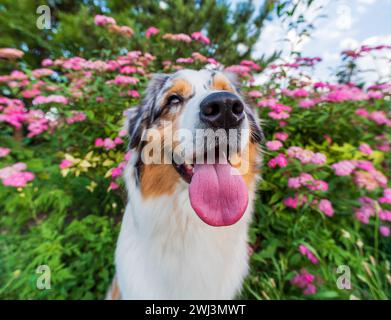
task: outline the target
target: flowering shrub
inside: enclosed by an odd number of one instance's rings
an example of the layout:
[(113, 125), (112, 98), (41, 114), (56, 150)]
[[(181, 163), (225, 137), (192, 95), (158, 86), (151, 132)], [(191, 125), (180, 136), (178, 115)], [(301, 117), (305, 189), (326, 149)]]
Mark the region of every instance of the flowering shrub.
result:
[[(126, 152), (126, 133), (123, 129), (124, 117), (128, 109), (137, 104), (152, 72), (171, 72), (183, 68), (218, 67), (237, 74), (243, 85), (243, 91), (258, 111), (265, 131), (264, 163), (250, 236), (251, 270), (241, 297), (266, 299), (287, 298), (388, 298), (391, 292), (390, 260), (391, 194), (388, 182), (391, 120), (389, 114), (391, 84), (375, 84), (362, 87), (352, 83), (336, 84), (312, 80), (307, 70), (315, 67), (321, 59), (298, 57), (289, 62), (270, 64), (264, 68), (251, 60), (238, 61), (236, 65), (224, 66), (214, 59), (195, 51), (188, 56), (173, 56), (171, 60), (159, 61), (159, 49), (155, 52), (129, 51), (117, 56), (106, 54), (96, 59), (86, 59), (82, 57), (60, 57), (42, 60), (42, 68), (32, 70), (12, 60), (14, 71), (0, 76), (0, 180), (1, 234), (6, 236), (0, 246), (0, 284), (0, 296), (23, 298), (102, 298), (113, 275), (113, 254), (118, 228), (126, 197), (121, 176), (130, 154)], [(206, 35), (198, 31), (188, 34), (164, 33), (152, 26), (145, 31), (145, 41), (170, 49), (183, 41), (188, 48), (213, 45)], [(98, 15), (93, 19), (97, 29), (131, 39), (136, 32), (129, 27), (118, 25), (112, 17)], [(40, 263), (51, 266), (54, 290), (39, 291), (34, 288), (35, 269)], [(336, 285), (339, 265), (348, 265), (351, 270), (351, 290), (343, 290)], [(22, 58), (20, 52), (2, 48), (2, 55), (8, 59)], [(256, 84), (259, 73), (270, 74), (268, 81), (260, 86)], [(300, 71), (298, 76), (289, 76), (288, 70)], [(375, 50), (388, 50), (387, 45)]]

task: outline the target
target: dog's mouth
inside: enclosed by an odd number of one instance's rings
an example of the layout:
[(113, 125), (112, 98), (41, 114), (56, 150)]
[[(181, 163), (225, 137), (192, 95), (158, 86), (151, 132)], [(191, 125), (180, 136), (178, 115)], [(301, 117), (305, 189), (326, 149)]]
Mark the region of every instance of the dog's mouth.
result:
[(215, 156), (213, 160), (208, 162), (209, 159), (205, 153), (203, 161), (198, 158), (193, 160), (193, 164), (178, 164), (173, 161), (173, 166), (179, 174), (189, 185), (189, 194), (191, 206), (200, 218), (209, 225), (214, 226), (228, 226), (237, 222), (243, 215), (248, 205), (248, 192), (247, 187), (243, 179), (238, 170), (231, 165), (225, 154), (219, 154), (218, 150), (215, 150)]

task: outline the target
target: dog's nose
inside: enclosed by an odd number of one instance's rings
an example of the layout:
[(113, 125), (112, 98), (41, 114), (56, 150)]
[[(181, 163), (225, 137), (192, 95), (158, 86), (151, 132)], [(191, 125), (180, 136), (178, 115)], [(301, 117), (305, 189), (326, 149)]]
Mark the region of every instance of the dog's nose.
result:
[(209, 95), (201, 102), (200, 107), (200, 120), (214, 128), (219, 128), (228, 129), (237, 127), (241, 122), (244, 118), (244, 106), (242, 101), (235, 94), (228, 92), (214, 92)]

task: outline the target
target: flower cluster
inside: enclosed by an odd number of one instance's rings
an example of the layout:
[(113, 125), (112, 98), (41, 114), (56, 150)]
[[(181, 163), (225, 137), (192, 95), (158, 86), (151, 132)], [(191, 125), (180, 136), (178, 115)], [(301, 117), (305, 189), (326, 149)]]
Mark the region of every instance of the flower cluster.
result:
[(288, 156), (292, 158), (298, 159), (302, 164), (306, 164), (311, 163), (317, 165), (322, 165), (326, 163), (327, 158), (323, 153), (319, 153), (319, 152), (315, 153), (312, 151), (304, 149), (300, 147), (292, 146), (294, 147), (290, 147), (287, 151)]
[(96, 15), (94, 20), (96, 25), (105, 27), (110, 31), (118, 34), (128, 38), (132, 37), (134, 33), (133, 29), (127, 26), (123, 26), (117, 25), (117, 24), (114, 18), (102, 15)]
[(291, 284), (303, 290), (303, 294), (306, 295), (312, 295), (316, 293), (317, 289), (315, 285), (315, 276), (307, 271), (306, 269), (303, 269), (290, 280)]
[(19, 162), (7, 167), (0, 169), (0, 179), (1, 179), (4, 186), (10, 186), (18, 188), (21, 188), (25, 187), (27, 183), (33, 180), (34, 180), (35, 176), (32, 172), (25, 171), (27, 168), (26, 164), (24, 163)]

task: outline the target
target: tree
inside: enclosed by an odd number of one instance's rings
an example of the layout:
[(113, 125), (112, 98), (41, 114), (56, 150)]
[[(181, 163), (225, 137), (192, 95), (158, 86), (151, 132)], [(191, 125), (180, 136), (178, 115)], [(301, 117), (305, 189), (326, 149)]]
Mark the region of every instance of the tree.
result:
[[(163, 1), (151, 0), (147, 1), (143, 0), (125, 1), (117, 0), (104, 2), (88, 1), (79, 2), (63, 0), (48, 1), (52, 16), (52, 30), (40, 30), (36, 28), (35, 23), (38, 16), (36, 10), (41, 1), (22, 0), (20, 1), (4, 0), (0, 8), (1, 15), (0, 28), (2, 35), (0, 42), (0, 47), (9, 47), (21, 49), (26, 52), (25, 59), (34, 67), (45, 57), (80, 55), (87, 58), (105, 56), (105, 49), (116, 50), (120, 52), (124, 50), (146, 50), (150, 49), (143, 39), (143, 33), (149, 26), (154, 26), (161, 30), (161, 34), (168, 33), (190, 33), (199, 31), (203, 32), (215, 45), (211, 48), (205, 49), (200, 43), (199, 52), (208, 56), (212, 56), (225, 64), (233, 64), (250, 58), (254, 45), (258, 39), (265, 21), (270, 18), (271, 13), (277, 1), (267, 0), (256, 13), (253, 0), (245, 0), (234, 5), (225, 0), (171, 0)], [(113, 35), (109, 33), (104, 36), (95, 30), (92, 18), (97, 14), (105, 14), (114, 17), (119, 24), (129, 26), (135, 30), (136, 36), (131, 39), (113, 40)], [(185, 43), (176, 50), (182, 50), (184, 55), (189, 53), (186, 49)], [(166, 58), (172, 56), (173, 52), (166, 48)]]

